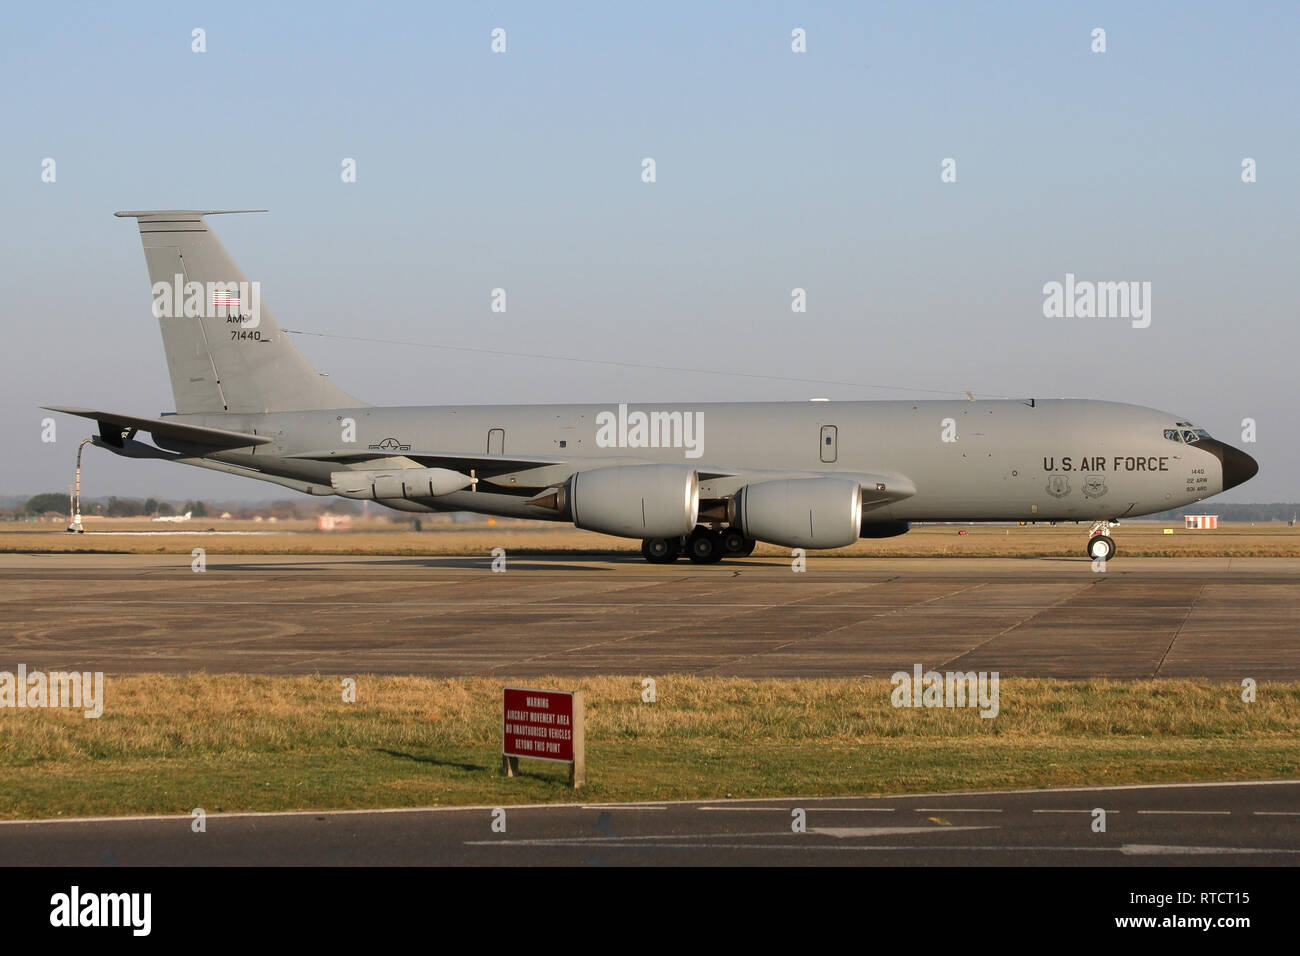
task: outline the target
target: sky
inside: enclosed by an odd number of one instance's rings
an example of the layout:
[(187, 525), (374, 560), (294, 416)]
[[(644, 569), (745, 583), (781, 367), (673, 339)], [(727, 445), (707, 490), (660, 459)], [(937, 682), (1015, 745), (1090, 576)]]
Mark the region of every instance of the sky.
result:
[[(1300, 501), (1295, 427), (1300, 133), (1300, 4), (1234, 4), (335, 4), (163, 2), (11, 5), (0, 41), (5, 120), (0, 161), (5, 348), (0, 351), (0, 495), (66, 489), (85, 422), (59, 417), (55, 442), (42, 442), (42, 404), (81, 405), (150, 416), (174, 408), (137, 229), (115, 209), (268, 208), (266, 215), (220, 217), (210, 223), (285, 327), (352, 338), (298, 337), (299, 348), (340, 387), (373, 404), (863, 400), (955, 396), (1107, 399), (1156, 407), (1190, 419), (1260, 460), (1260, 474), (1223, 501)], [(89, 451), (84, 494), (261, 500), (281, 493), (259, 483)], [(1119, 317), (1046, 317), (1043, 287), (1072, 273), (1080, 280), (1150, 282), (1150, 326)], [(593, 360), (579, 363), (497, 354), (492, 350)], [(491, 311), (492, 289), (506, 289), (507, 311)], [(791, 311), (793, 289), (805, 289), (806, 312)], [(1254, 420), (1256, 442), (1242, 441), (1243, 419)], [(496, 28), (505, 31), (505, 53), (491, 49)], [(1244, 160), (1254, 160), (1255, 182), (1243, 182)], [(350, 157), (357, 181), (340, 176)]]

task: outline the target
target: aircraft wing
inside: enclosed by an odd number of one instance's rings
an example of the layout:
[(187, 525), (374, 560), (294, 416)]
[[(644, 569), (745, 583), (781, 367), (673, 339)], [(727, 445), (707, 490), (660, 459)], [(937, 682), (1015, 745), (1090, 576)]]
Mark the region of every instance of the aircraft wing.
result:
[[(447, 468), (464, 473), (473, 470), (483, 478), (558, 466), (568, 466), (575, 472), (585, 467), (604, 468), (649, 463), (635, 459), (612, 461), (599, 459), (589, 460), (570, 457), (560, 458), (498, 455), (478, 453), (407, 450), (349, 450), (332, 449), (289, 454), (285, 458), (346, 464), (393, 458), (411, 459), (424, 466)], [(704, 467), (699, 470), (700, 480), (733, 477), (737, 472)], [(540, 487), (555, 483), (557, 479), (552, 473), (545, 473), (545, 478), (536, 485)]]
[(140, 430), (148, 432), (157, 439), (167, 439), (196, 445), (209, 446), (213, 451), (261, 445), (271, 442), (272, 438), (240, 432), (161, 419), (134, 416), (83, 408), (44, 406), (44, 409), (98, 421), (103, 440), (120, 448), (122, 444), (121, 432), (125, 430)]
[(285, 458), (327, 462), (350, 463), (393, 458), (408, 458), (430, 467), (441, 467), (464, 472), (472, 469), (494, 473), (502, 473), (562, 464), (570, 459), (494, 455), (481, 453), (439, 452), (395, 450), (323, 450), (290, 454)]

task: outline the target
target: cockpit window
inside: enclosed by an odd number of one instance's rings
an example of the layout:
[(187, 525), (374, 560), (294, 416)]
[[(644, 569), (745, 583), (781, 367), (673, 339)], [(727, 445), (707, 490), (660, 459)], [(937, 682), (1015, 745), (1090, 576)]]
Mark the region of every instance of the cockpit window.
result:
[(1191, 444), (1211, 437), (1205, 429), (1194, 427), (1190, 423), (1176, 422), (1177, 427), (1163, 429), (1164, 439), (1176, 442)]

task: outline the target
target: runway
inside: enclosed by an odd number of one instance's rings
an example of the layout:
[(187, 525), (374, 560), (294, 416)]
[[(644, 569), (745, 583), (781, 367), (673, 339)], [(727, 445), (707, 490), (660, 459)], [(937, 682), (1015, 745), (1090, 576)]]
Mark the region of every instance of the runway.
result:
[(203, 832), (195, 832), (191, 816), (0, 823), (0, 856), (10, 865), (72, 866), (605, 865), (972, 865), (1271, 866), (1300, 864), (1300, 780), (1273, 783), (1207, 784), (860, 798), (822, 798), (664, 803), (209, 815)]
[(754, 677), (885, 676), (921, 663), (928, 668), (997, 671), (1004, 676), (1300, 680), (1300, 558), (1117, 558), (1098, 574), (1086, 558), (809, 558), (806, 573), (794, 573), (788, 560), (754, 558), (711, 565), (650, 566), (638, 558), (508, 557), (504, 573), (492, 572), (492, 557), (225, 556), (207, 553), (205, 571), (194, 572), (188, 555), (0, 554), (0, 664), (126, 673), (237, 672), (277, 674), (370, 673), (505, 677), (676, 673)]

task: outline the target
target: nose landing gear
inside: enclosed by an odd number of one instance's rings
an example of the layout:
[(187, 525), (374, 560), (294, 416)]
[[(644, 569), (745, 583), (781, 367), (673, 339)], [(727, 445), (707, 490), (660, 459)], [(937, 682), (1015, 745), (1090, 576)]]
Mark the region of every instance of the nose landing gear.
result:
[(1100, 520), (1093, 525), (1090, 531), (1086, 552), (1089, 558), (1095, 560), (1108, 561), (1113, 558), (1117, 550), (1116, 543), (1109, 533), (1112, 525), (1118, 525), (1118, 521)]

